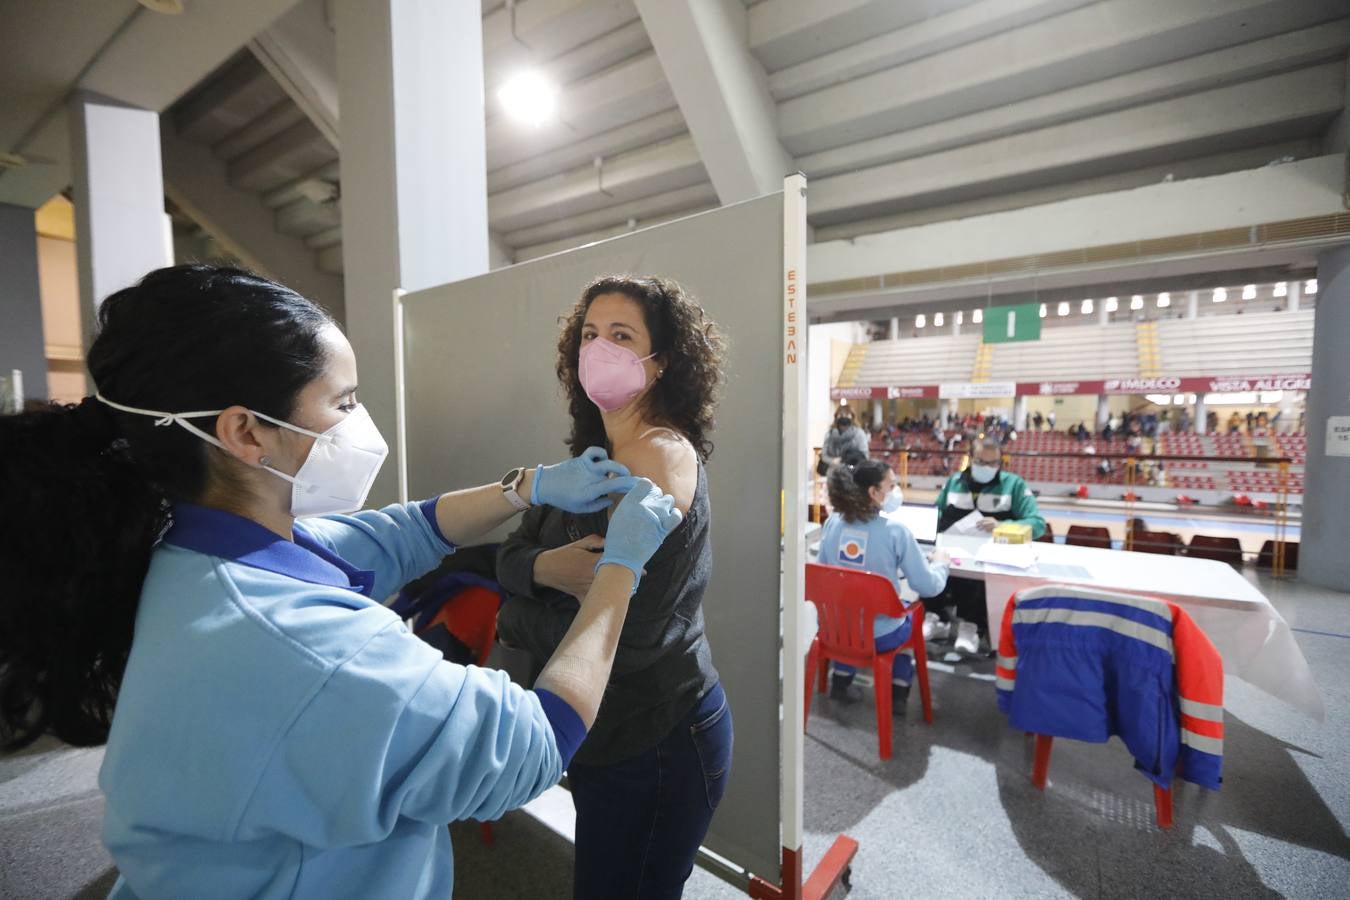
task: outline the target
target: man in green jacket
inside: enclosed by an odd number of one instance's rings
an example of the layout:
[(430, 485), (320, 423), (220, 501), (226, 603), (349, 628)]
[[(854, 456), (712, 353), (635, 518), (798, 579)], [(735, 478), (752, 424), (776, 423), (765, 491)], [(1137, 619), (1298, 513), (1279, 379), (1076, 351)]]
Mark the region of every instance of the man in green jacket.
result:
[[(982, 531), (991, 532), (1001, 521), (1030, 525), (1033, 540), (1044, 534), (1048, 525), (1039, 513), (1036, 498), (1023, 478), (1002, 469), (1002, 448), (997, 440), (982, 438), (975, 443), (970, 467), (948, 478), (936, 499), (939, 515), (938, 531), (944, 531), (976, 510), (984, 514), (977, 525)], [(988, 622), (983, 581), (962, 578), (953, 571), (943, 596), (924, 604), (935, 612), (926, 617), (925, 638), (941, 639), (955, 626), (957, 650), (969, 654), (977, 653), (980, 637), (988, 638)], [(948, 624), (950, 606), (955, 606), (957, 620)]]
[(976, 509), (985, 514), (978, 526), (985, 531), (992, 531), (1000, 521), (1030, 525), (1033, 539), (1045, 534), (1046, 521), (1040, 516), (1036, 499), (1026, 482), (1020, 476), (1001, 469), (1002, 451), (998, 441), (986, 438), (975, 443), (971, 465), (966, 469), (950, 477), (941, 490), (936, 501), (940, 514), (938, 530), (943, 532)]

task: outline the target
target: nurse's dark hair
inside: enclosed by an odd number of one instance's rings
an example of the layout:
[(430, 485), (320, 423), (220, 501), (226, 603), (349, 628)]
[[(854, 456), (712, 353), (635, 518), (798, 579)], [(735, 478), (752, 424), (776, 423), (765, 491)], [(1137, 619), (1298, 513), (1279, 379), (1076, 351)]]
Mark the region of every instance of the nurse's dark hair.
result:
[(620, 275), (604, 275), (588, 284), (571, 311), (561, 320), (562, 329), (557, 348), (556, 373), (568, 400), (571, 428), (567, 443), (574, 455), (591, 446), (606, 446), (606, 433), (600, 411), (588, 397), (580, 383), (578, 365), (584, 322), (591, 304), (597, 297), (611, 293), (626, 296), (640, 307), (656, 358), (663, 371), (644, 396), (645, 412), (652, 422), (672, 429), (686, 437), (704, 462), (711, 456), (714, 446), (710, 436), (714, 423), (714, 413), (724, 381), (725, 340), (715, 323), (708, 317), (699, 303), (671, 279)]
[[(0, 494), (5, 500), (0, 533), (0, 746), (7, 750), (25, 746), (46, 732), (77, 746), (105, 742), (131, 646), (139, 598), (153, 547), (170, 523), (169, 499), (193, 500), (230, 482), (225, 454), (177, 425), (157, 426), (155, 418), (114, 411), (91, 397), (78, 404), (31, 404), (25, 413), (0, 417)], [(222, 409), (238, 404), (283, 420), (291, 417), (300, 390), (323, 371), (327, 359), (321, 334), (333, 321), (321, 307), (284, 286), (240, 269), (186, 264), (157, 270), (103, 301), (87, 363), (98, 392), (118, 404), (174, 412)], [(204, 416), (193, 423), (213, 434), (214, 420)]]
[(880, 485), (891, 468), (885, 461), (873, 459), (864, 459), (854, 464), (843, 462), (832, 467), (827, 473), (827, 491), (831, 507), (849, 522), (866, 521), (876, 513), (877, 507), (867, 492), (870, 488)]

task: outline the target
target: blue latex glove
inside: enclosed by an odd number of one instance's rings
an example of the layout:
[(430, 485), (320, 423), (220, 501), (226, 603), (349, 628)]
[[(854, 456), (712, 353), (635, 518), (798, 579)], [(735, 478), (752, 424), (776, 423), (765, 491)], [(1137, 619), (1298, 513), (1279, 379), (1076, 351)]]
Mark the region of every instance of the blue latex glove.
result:
[(574, 513), (589, 513), (601, 511), (609, 506), (611, 493), (620, 494), (628, 492), (634, 483), (627, 467), (609, 459), (606, 451), (599, 447), (591, 447), (575, 458), (551, 466), (539, 465), (532, 482), (530, 501), (533, 505), (549, 505)]
[(627, 567), (634, 575), (634, 592), (644, 571), (644, 566), (666, 538), (681, 522), (682, 516), (671, 495), (665, 494), (648, 479), (639, 477), (633, 479), (636, 483), (620, 503), (611, 517), (605, 538), (605, 547), (596, 568), (610, 563)]

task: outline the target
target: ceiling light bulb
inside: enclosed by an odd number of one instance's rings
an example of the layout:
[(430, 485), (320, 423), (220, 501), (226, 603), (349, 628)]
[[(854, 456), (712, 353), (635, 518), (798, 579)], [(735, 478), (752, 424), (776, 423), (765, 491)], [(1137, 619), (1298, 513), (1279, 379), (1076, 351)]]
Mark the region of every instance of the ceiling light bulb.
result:
[(1158, 294), (1156, 303), (1158, 308), (1168, 308), (1170, 305), (1170, 294), (1167, 292), (1162, 292)]
[(964, 323), (964, 311), (959, 310), (955, 312), (955, 324), (960, 325)]
[(1108, 313), (1117, 311), (1118, 306), (1118, 298), (1113, 296), (1105, 298), (1105, 308)]
[(1311, 295), (1318, 293), (1318, 280), (1315, 278), (1306, 280), (1304, 288), (1304, 294)]
[(1087, 315), (1092, 313), (1094, 309), (1094, 303), (1092, 299), (1084, 299), (1081, 304), (1081, 313)]
[(1287, 283), (1282, 281), (1275, 283), (1273, 291), (1273, 297), (1280, 298), (1286, 297), (1288, 292)]
[(983, 310), (978, 308), (972, 311), (972, 319), (974, 323), (979, 324), (983, 322)]
[(1047, 315), (1047, 304), (1041, 303), (1039, 309), (1039, 317), (1044, 319)]
[(1244, 287), (1242, 295), (1242, 300), (1252, 300), (1256, 299), (1256, 286), (1253, 284), (1249, 284)]
[(944, 314), (940, 312), (934, 315), (933, 319), (933, 323), (935, 327), (942, 327), (944, 324)]
[(1057, 312), (1059, 316), (1067, 316), (1070, 312), (1070, 303), (1067, 301), (1062, 301), (1058, 305)]
[(1212, 295), (1212, 301), (1215, 303), (1221, 303), (1226, 301), (1227, 297), (1227, 293), (1225, 288), (1215, 288)]
[(498, 91), (497, 95), (506, 114), (516, 121), (537, 127), (553, 119), (556, 112), (557, 98), (557, 88), (552, 82), (537, 71), (523, 71), (510, 78)]
[(915, 318), (915, 325), (916, 329), (923, 329), (926, 324), (926, 318), (925, 314), (917, 314)]
[(1130, 310), (1143, 310), (1144, 302), (1142, 295), (1133, 295), (1131, 299)]

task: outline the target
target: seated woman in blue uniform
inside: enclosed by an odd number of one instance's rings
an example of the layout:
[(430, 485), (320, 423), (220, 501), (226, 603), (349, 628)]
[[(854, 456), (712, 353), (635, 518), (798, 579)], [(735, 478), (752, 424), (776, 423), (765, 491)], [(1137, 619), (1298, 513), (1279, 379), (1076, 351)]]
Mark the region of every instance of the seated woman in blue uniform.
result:
[[(885, 576), (892, 581), (899, 597), (902, 576), (921, 598), (940, 595), (948, 578), (949, 558), (944, 550), (937, 550), (927, 560), (906, 525), (881, 514), (899, 509), (903, 498), (891, 467), (878, 460), (865, 459), (853, 465), (841, 464), (830, 469), (826, 486), (833, 511), (823, 526), (817, 561), (823, 564), (859, 569)], [(877, 615), (873, 623), (877, 651), (889, 651), (908, 640), (912, 626), (911, 617), (895, 618)], [(903, 715), (913, 672), (913, 657), (906, 652), (896, 654), (893, 666), (893, 714)], [(830, 695), (833, 700), (847, 704), (857, 701), (860, 691), (851, 685), (856, 671), (851, 665), (833, 663)]]
[[(682, 519), (673, 499), (594, 448), (557, 465), (513, 470), (501, 482), (358, 513), (388, 451), (357, 395), (357, 368), (350, 344), (322, 308), (284, 287), (241, 270), (194, 265), (159, 270), (103, 301), (87, 363), (98, 393), (82, 402), (0, 419), (0, 462), (9, 523), (0, 542), (0, 741), (14, 749), (48, 732), (79, 746), (108, 743), (99, 783), (107, 798), (103, 837), (120, 870), (115, 898), (445, 898), (452, 894), (448, 821), (496, 818), (554, 785), (596, 716), (630, 600), (649, 558)], [(584, 512), (607, 508), (617, 492), (613, 529), (574, 620), (530, 692), (498, 672), (447, 663), (379, 602), (461, 544), (473, 540), (534, 503)]]

